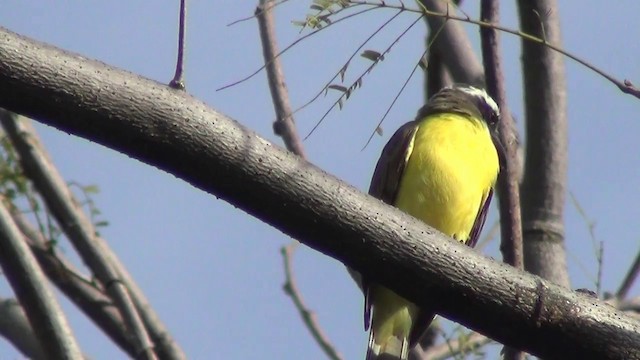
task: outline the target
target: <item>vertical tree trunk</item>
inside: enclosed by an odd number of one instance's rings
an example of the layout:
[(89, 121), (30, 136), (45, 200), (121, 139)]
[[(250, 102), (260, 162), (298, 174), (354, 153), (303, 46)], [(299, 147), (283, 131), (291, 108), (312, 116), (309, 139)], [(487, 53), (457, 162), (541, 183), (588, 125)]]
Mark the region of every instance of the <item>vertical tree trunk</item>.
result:
[[(561, 55), (540, 44), (522, 40), (522, 61), (525, 92), (526, 120), (526, 156), (524, 180), (521, 187), (525, 269), (566, 287), (570, 285), (566, 267), (564, 240), (563, 212), (566, 192), (567, 143), (566, 92), (563, 60)], [(558, 7), (555, 0), (518, 0), (521, 30), (544, 39), (548, 42), (559, 46), (561, 42)]]

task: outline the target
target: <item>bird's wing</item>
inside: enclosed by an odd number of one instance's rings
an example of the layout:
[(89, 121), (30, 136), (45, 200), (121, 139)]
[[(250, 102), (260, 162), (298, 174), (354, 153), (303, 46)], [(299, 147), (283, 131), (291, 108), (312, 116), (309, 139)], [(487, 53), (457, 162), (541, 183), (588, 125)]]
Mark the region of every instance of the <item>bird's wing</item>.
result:
[[(398, 129), (390, 139), (384, 148), (376, 166), (369, 189), (369, 194), (377, 198), (390, 205), (394, 205), (400, 183), (408, 158), (411, 153), (411, 145), (417, 128), (415, 120), (405, 124)], [(364, 318), (365, 330), (369, 330), (371, 318), (371, 308), (373, 302), (367, 280), (362, 276), (361, 283), (365, 296), (365, 305)]]
[(385, 146), (376, 166), (369, 189), (369, 194), (383, 201), (388, 204), (394, 205), (395, 200), (403, 173), (412, 149), (410, 146), (417, 130), (417, 125), (415, 121), (411, 121), (400, 127), (394, 134)]
[(479, 210), (471, 230), (469, 236), (469, 238), (466, 244), (471, 247), (475, 247), (479, 238), (480, 234), (485, 222), (488, 211), (492, 198), (493, 193), (493, 189), (490, 189), (485, 197), (481, 203)]

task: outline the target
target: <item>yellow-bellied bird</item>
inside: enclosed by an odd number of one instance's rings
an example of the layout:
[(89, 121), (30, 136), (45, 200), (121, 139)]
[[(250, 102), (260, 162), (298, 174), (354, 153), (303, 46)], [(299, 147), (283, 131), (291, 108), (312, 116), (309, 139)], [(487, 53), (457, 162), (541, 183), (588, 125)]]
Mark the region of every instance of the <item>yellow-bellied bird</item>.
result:
[[(370, 194), (421, 220), (445, 234), (470, 246), (475, 246), (486, 217), (500, 166), (499, 153), (500, 145), (495, 136), (495, 126), (500, 116), (499, 108), (493, 99), (483, 90), (468, 86), (455, 86), (443, 89), (433, 96), (419, 111), (415, 120), (405, 124), (396, 131), (384, 148), (375, 170), (369, 190)], [(366, 360), (395, 359), (407, 359), (409, 350), (413, 347), (430, 324), (436, 314), (426, 309), (422, 309), (382, 286), (363, 279), (362, 283), (365, 294), (365, 329), (370, 329), (369, 346)]]

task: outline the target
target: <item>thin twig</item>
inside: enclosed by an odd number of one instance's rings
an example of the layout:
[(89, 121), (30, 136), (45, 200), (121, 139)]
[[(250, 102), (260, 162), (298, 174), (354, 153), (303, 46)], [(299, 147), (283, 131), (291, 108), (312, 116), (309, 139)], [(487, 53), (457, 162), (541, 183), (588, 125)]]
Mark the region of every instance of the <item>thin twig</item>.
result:
[(590, 277), (594, 283), (596, 289), (596, 293), (599, 298), (601, 295), (601, 288), (603, 268), (603, 252), (604, 250), (602, 241), (598, 241), (595, 232), (596, 222), (590, 219), (586, 211), (579, 201), (575, 194), (571, 191), (568, 191), (569, 197), (574, 207), (575, 208), (587, 227), (590, 239), (592, 243), (594, 255), (597, 263), (597, 272), (595, 278), (590, 274), (591, 269), (584, 265), (580, 258), (576, 257), (574, 253), (568, 253), (581, 269), (586, 277)]
[(185, 89), (184, 74), (184, 66), (185, 44), (186, 23), (187, 7), (187, 0), (180, 0), (179, 21), (178, 46), (178, 50), (175, 73), (174, 77), (168, 85), (176, 89), (183, 90)]
[(640, 251), (639, 251), (632, 266), (631, 266), (620, 287), (616, 294), (616, 298), (619, 300), (625, 299), (630, 289), (640, 273)]
[[(238, 19), (226, 25), (229, 27), (237, 24), (243, 22), (250, 20), (259, 16), (262, 13), (254, 13), (252, 15)], [(281, 0), (279, 1), (272, 1), (273, 5), (271, 8), (274, 8), (290, 0)]]
[[(499, 185), (499, 204), (501, 224), (501, 233), (502, 239), (500, 248), (505, 262), (519, 269), (523, 269), (524, 265), (523, 259), (522, 226), (519, 191), (519, 180), (517, 174), (517, 149), (514, 135), (512, 131), (513, 127), (513, 121), (507, 106), (504, 78), (500, 55), (499, 34), (497, 30), (489, 27), (480, 28), (483, 61), (488, 92), (497, 102), (501, 110), (501, 118), (498, 124), (498, 133), (499, 141), (503, 147), (505, 154), (498, 181)], [(499, 4), (497, 0), (481, 0), (481, 18), (488, 23), (497, 23), (499, 19)], [(524, 360), (524, 353), (512, 347), (505, 347), (504, 354), (504, 360)]]
[(476, 25), (482, 28), (491, 28), (503, 32), (514, 35), (529, 41), (540, 44), (550, 49), (563, 55), (585, 67), (593, 71), (613, 84), (617, 87), (624, 93), (628, 94), (640, 99), (640, 88), (635, 87), (633, 83), (627, 79), (621, 81), (585, 60), (549, 42), (545, 39), (527, 33), (484, 21), (471, 19), (468, 16), (464, 17), (452, 15), (448, 13), (442, 13), (431, 11), (425, 8), (417, 9), (406, 7), (402, 2), (398, 5), (382, 1), (379, 2), (367, 0), (349, 0), (350, 7), (357, 5), (371, 6), (367, 9), (376, 8), (397, 9), (402, 11), (411, 12), (428, 16), (439, 17), (449, 20), (454, 20)]
[(45, 201), (48, 207), (84, 261), (92, 270), (104, 286), (120, 311), (135, 342), (137, 358), (153, 360), (157, 358), (150, 338), (127, 289), (124, 285), (118, 272), (110, 258), (104, 250), (106, 246), (95, 234), (92, 224), (78, 206), (76, 201), (61, 176), (45, 154), (33, 128), (26, 122), (26, 118), (18, 119), (17, 115), (3, 111), (1, 121), (3, 126), (20, 157), (21, 163), (26, 174), (33, 182)]
[(420, 58), (416, 63), (412, 69), (409, 75), (405, 80), (399, 91), (397, 92), (392, 101), (381, 118), (376, 126), (370, 135), (362, 149), (363, 150), (367, 147), (375, 135), (382, 125), (384, 121), (399, 98), (415, 73), (422, 63), (423, 59), (433, 44), (433, 42), (437, 37), (440, 32), (444, 27), (444, 23), (435, 33), (433, 37), (431, 38), (431, 42), (427, 44), (425, 51), (422, 54)]
[[(343, 9), (350, 9), (356, 6), (369, 6), (366, 8), (356, 13), (350, 14), (336, 20), (331, 23), (304, 36), (296, 40), (282, 51), (276, 55), (275, 59), (280, 56), (299, 42), (337, 23), (352, 17), (369, 11), (378, 8), (392, 9), (424, 15), (430, 17), (438, 17), (448, 20), (453, 20), (476, 25), (482, 28), (489, 28), (504, 32), (547, 47), (552, 50), (557, 52), (593, 71), (613, 84), (617, 87), (624, 93), (629, 94), (640, 99), (640, 88), (636, 88), (630, 80), (626, 79), (621, 81), (580, 57), (569, 52), (549, 42), (545, 39), (529, 34), (493, 23), (489, 23), (485, 21), (471, 19), (470, 17), (466, 16), (465, 17), (432, 11), (425, 8), (417, 9), (407, 7), (402, 3), (397, 5), (388, 3), (383, 1), (379, 2), (367, 0), (350, 0), (348, 6)], [(248, 80), (265, 68), (265, 66), (261, 66), (251, 74), (239, 80), (219, 88), (216, 91), (222, 90), (231, 87)], [(257, 15), (252, 16), (242, 20), (247, 20)]]
[(414, 25), (420, 21), (421, 17), (419, 17), (403, 30), (377, 58), (377, 59), (370, 64), (353, 83), (349, 86), (347, 91), (344, 91), (322, 116), (304, 138), (305, 140), (309, 138), (334, 108), (342, 103), (343, 99), (347, 98), (351, 91), (361, 86), (362, 80), (366, 74), (370, 73), (377, 64), (384, 59), (384, 58), (399, 41)]
[(75, 359), (79, 360), (83, 358), (76, 341), (61, 309), (47, 285), (47, 281), (41, 269), (12, 219), (4, 204), (0, 203), (0, 264), (5, 275), (24, 309), (31, 325), (41, 345), (49, 357), (56, 359)]
[(334, 347), (323, 332), (317, 321), (315, 314), (307, 308), (297, 287), (294, 276), (292, 266), (292, 258), (297, 242), (294, 242), (281, 248), (284, 263), (285, 281), (283, 288), (285, 292), (292, 300), (296, 308), (299, 312), (307, 328), (311, 333), (313, 337), (328, 357), (333, 360), (343, 360), (342, 356)]
[(339, 71), (337, 71), (331, 79), (325, 83), (323, 87), (309, 100), (294, 110), (293, 114), (295, 114), (308, 106), (315, 101), (324, 93), (325, 93), (334, 80), (340, 76), (343, 83), (344, 81), (344, 75), (348, 66), (355, 57), (359, 54), (361, 49), (374, 37), (391, 22), (399, 16), (403, 12), (399, 11), (392, 16), (388, 19), (365, 39), (352, 53), (346, 61)]
[(305, 153), (303, 145), (297, 131), (292, 112), (283, 72), (280, 63), (279, 58), (275, 57), (278, 51), (275, 33), (274, 18), (272, 8), (275, 6), (273, 0), (260, 0), (255, 12), (258, 20), (259, 29), (269, 86), (276, 115), (276, 119), (273, 125), (274, 133), (282, 138), (288, 150), (304, 158), (305, 158)]
[[(365, 13), (371, 11), (375, 9), (374, 7), (369, 7), (357, 12), (350, 14), (338, 19), (323, 27), (315, 30), (297, 39), (287, 46), (275, 56), (272, 60), (278, 58), (297, 44), (302, 41), (316, 34), (321, 31), (337, 24), (343, 21), (348, 19)], [(256, 75), (261, 71), (266, 68), (267, 64), (264, 64), (256, 70), (250, 74), (240, 79), (229, 84), (223, 86), (216, 89), (216, 91), (220, 91), (237, 85), (246, 81), (250, 79)]]

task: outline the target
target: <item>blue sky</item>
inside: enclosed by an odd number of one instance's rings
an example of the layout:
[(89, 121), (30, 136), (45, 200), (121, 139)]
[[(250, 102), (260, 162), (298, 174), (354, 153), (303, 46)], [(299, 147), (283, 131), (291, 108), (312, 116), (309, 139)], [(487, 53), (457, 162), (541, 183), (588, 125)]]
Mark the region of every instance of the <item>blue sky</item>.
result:
[[(222, 358), (325, 359), (282, 290), (284, 276), (279, 248), (293, 241), (277, 230), (166, 173), (98, 145), (39, 124), (38, 131), (65, 179), (101, 187), (95, 201), (111, 225), (101, 232), (132, 273), (189, 358)], [(569, 123), (569, 188), (595, 225), (596, 239), (605, 243), (603, 289), (615, 292), (640, 246), (638, 231), (640, 167), (637, 136), (640, 132), (640, 100), (625, 95), (607, 81), (574, 62), (566, 61)], [(7, 0), (0, 15), (0, 26), (165, 83), (174, 75), (178, 1), (90, 2), (57, 3), (29, 0)], [(204, 1), (190, 3), (187, 37), (186, 90), (275, 143), (282, 143), (270, 130), (274, 115), (264, 72), (224, 92), (215, 89), (253, 73), (263, 62), (255, 20), (227, 27), (228, 23), (253, 14), (256, 1)], [(383, 144), (397, 126), (413, 118), (423, 99), (420, 75), (413, 79), (384, 123), (384, 136), (376, 136), (366, 149), (360, 150), (422, 52), (425, 29), (420, 22), (367, 77), (342, 111), (334, 111), (304, 144), (310, 161), (365, 191)], [(563, 1), (559, 11), (562, 17), (564, 47), (620, 79), (628, 78), (640, 85), (640, 47), (634, 25), (640, 6), (637, 1), (593, 2)], [(295, 274), (308, 306), (316, 312), (323, 328), (346, 359), (364, 358), (367, 334), (362, 330), (362, 298), (340, 263), (300, 245), (295, 255)], [(380, 9), (329, 29), (293, 48), (281, 59), (294, 108), (312, 97), (334, 75), (358, 44), (394, 13)], [(598, 269), (587, 225), (568, 199), (565, 214), (568, 258), (573, 288), (595, 288), (593, 280)], [(80, 314), (60, 296), (83, 351), (96, 360), (125, 357)], [(522, 123), (523, 115), (518, 38), (502, 35), (510, 109)], [(276, 10), (277, 28), (281, 48), (301, 35), (291, 21), (303, 19), (310, 1), (294, 0)], [(295, 116), (301, 133), (306, 135), (336, 98), (333, 92)], [(366, 48), (381, 51), (415, 18), (412, 14), (402, 14)], [(503, 2), (503, 25), (517, 27), (515, 11), (510, 2)], [(346, 81), (352, 81), (370, 62), (357, 57), (349, 68)], [(0, 358), (18, 358), (16, 351), (0, 340)], [(500, 258), (495, 241), (485, 251), (486, 255)], [(477, 28), (466, 26), (477, 50), (478, 46)], [(0, 296), (12, 296), (6, 284), (0, 287)], [(467, 5), (465, 10), (474, 17), (478, 10)], [(638, 296), (638, 285), (631, 292)]]

